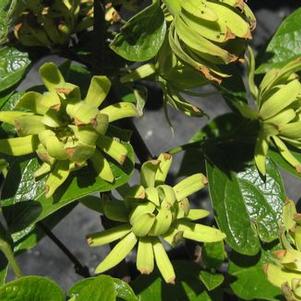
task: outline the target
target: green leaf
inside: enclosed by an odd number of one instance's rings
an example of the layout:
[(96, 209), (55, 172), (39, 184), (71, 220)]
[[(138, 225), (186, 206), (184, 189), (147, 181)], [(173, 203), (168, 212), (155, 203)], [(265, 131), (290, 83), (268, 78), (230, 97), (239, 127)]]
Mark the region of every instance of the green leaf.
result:
[(2, 47), (0, 50), (0, 92), (1, 92), (13, 86), (19, 82), (22, 78), (31, 62), (26, 52), (21, 52), (15, 48), (11, 47)]
[(129, 61), (146, 61), (152, 58), (157, 54), (163, 43), (166, 32), (166, 25), (164, 15), (160, 7), (160, 1), (154, 1), (154, 3), (143, 10), (130, 19), (121, 29), (121, 31), (114, 39), (110, 45), (111, 49), (119, 55)]
[(263, 73), (273, 68), (281, 68), (291, 60), (297, 58), (301, 56), (301, 47), (300, 43), (301, 35), (301, 27), (300, 23), (301, 13), (301, 8), (299, 8), (286, 18), (279, 27), (271, 40), (268, 45), (266, 51), (262, 60), (265, 61), (262, 65), (260, 65), (256, 71), (256, 73)]
[(117, 278), (112, 278), (114, 282), (115, 289), (117, 293), (117, 297), (123, 300), (128, 301), (137, 301), (139, 300), (130, 286), (125, 282)]
[(35, 276), (27, 276), (14, 281), (8, 283), (0, 288), (0, 301), (40, 301), (44, 300), (51, 301), (65, 301), (65, 296), (61, 288), (57, 286), (57, 284), (51, 280), (45, 277)]
[(69, 292), (69, 296), (73, 298), (72, 300), (77, 301), (85, 301), (89, 300), (98, 301), (115, 301), (117, 297), (121, 299), (127, 301), (138, 301), (138, 300), (133, 291), (128, 284), (121, 280), (105, 275), (100, 275), (102, 276), (94, 277), (82, 280), (77, 283), (71, 288)]
[(222, 291), (216, 289), (210, 292), (207, 291), (200, 277), (200, 268), (196, 263), (185, 261), (172, 262), (177, 276), (175, 285), (167, 285), (157, 272), (155, 272), (148, 276), (140, 275), (132, 284), (133, 289), (140, 298), (140, 301), (167, 301), (171, 300), (178, 301), (213, 301), (222, 300)]
[(110, 163), (113, 173), (116, 177), (115, 183), (109, 183), (96, 176), (90, 166), (73, 173), (61, 187), (57, 191), (51, 198), (45, 198), (45, 181), (47, 177), (45, 177), (39, 181), (35, 181), (33, 174), (39, 166), (38, 160), (34, 158), (29, 159), (22, 162), (16, 162), (11, 167), (5, 181), (2, 194), (2, 202), (3, 212), (7, 221), (9, 229), (15, 243), (27, 235), (34, 228), (34, 224), (44, 219), (65, 206), (91, 193), (109, 191), (128, 182), (133, 172), (134, 160), (134, 153), (130, 144), (125, 144), (129, 151), (129, 158), (122, 167), (111, 162)]
[(224, 280), (224, 276), (221, 274), (217, 274), (210, 272), (204, 270), (200, 272), (200, 278), (207, 289), (209, 291), (213, 290), (222, 284)]
[(218, 268), (224, 262), (226, 255), (226, 253), (224, 249), (224, 243), (225, 242), (221, 241), (220, 242), (208, 243), (204, 243), (202, 250), (202, 260), (206, 268)]
[(267, 251), (261, 250), (261, 252), (258, 256), (252, 257), (243, 256), (234, 252), (231, 255), (229, 267), (228, 272), (231, 276), (230, 281), (231, 281), (230, 286), (233, 291), (236, 295), (244, 300), (269, 300), (274, 301), (279, 300), (283, 300), (281, 297), (281, 290), (269, 283), (264, 273), (263, 268), (263, 264), (271, 261), (271, 257)]
[(260, 249), (260, 243), (259, 238), (265, 242), (270, 242), (278, 237), (278, 222), (280, 218), (285, 198), (285, 194), (282, 182), (281, 177), (274, 163), (270, 161), (267, 162), (267, 170), (266, 179), (263, 180), (254, 165), (247, 166), (241, 171), (224, 170), (215, 165), (212, 162), (206, 161), (210, 195), (216, 215), (216, 219), (220, 229), (227, 235), (226, 241), (234, 250), (242, 254), (249, 255), (255, 255)]

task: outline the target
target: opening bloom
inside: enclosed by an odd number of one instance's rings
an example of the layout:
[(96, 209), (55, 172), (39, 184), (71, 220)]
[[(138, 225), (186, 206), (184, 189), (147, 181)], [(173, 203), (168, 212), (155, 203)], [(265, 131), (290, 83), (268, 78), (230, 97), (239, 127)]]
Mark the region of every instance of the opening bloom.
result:
[(127, 157), (128, 151), (127, 147), (112, 137), (106, 135), (109, 123), (125, 117), (139, 116), (134, 104), (124, 102), (113, 104), (99, 110), (109, 91), (111, 86), (110, 80), (104, 76), (93, 76), (86, 97), (82, 99), (79, 87), (65, 81), (57, 66), (52, 63), (46, 63), (40, 69), (40, 75), (48, 91), (42, 94), (34, 91), (25, 93), (14, 109), (21, 111), (0, 111), (0, 121), (8, 123), (15, 127), (19, 137), (0, 140), (0, 153), (15, 156), (21, 156), (35, 152), (43, 163), (35, 173), (35, 178), (49, 173), (46, 183), (46, 197), (51, 197), (58, 187), (63, 184), (71, 172), (85, 166), (90, 161), (99, 177), (108, 182), (114, 182), (114, 175), (106, 156), (107, 155), (118, 163), (122, 165)]
[(166, 252), (162, 240), (174, 247), (180, 240), (185, 238), (201, 242), (215, 242), (223, 240), (226, 236), (220, 230), (194, 222), (207, 216), (209, 212), (202, 209), (190, 209), (188, 196), (202, 189), (207, 183), (206, 177), (202, 174), (196, 174), (184, 179), (172, 187), (164, 183), (172, 162), (172, 155), (163, 152), (156, 160), (147, 161), (142, 165), (140, 177), (140, 185), (130, 187), (126, 185), (118, 190), (125, 200), (102, 200), (102, 210), (106, 218), (122, 223), (118, 226), (95, 234), (88, 235), (87, 240), (90, 246), (100, 246), (121, 239), (106, 257), (97, 267), (95, 273), (101, 273), (107, 271), (119, 263), (138, 245), (136, 265), (138, 270), (143, 274), (149, 274), (153, 271), (155, 262), (166, 283), (175, 283), (175, 272)]
[(283, 209), (282, 222), (280, 228), (280, 240), (284, 249), (275, 251), (274, 254), (277, 265), (275, 264), (267, 264), (263, 267), (269, 281), (274, 285), (281, 288), (287, 300), (301, 300), (301, 214), (297, 213), (294, 202), (288, 199)]

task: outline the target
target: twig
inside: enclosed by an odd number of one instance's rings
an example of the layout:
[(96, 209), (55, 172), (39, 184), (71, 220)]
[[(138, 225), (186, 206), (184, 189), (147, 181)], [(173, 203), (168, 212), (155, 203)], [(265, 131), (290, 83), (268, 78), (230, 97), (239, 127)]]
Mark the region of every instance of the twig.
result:
[(85, 278), (87, 278), (91, 276), (89, 272), (89, 270), (87, 266), (83, 266), (73, 253), (58, 239), (48, 227), (41, 222), (39, 222), (38, 225), (44, 232), (56, 245), (68, 258), (74, 265), (74, 266), (76, 273)]

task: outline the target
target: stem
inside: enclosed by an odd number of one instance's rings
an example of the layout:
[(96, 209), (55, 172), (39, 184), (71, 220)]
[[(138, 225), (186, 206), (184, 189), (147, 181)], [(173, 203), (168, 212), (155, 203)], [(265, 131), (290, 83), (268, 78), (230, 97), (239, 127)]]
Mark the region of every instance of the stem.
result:
[(48, 229), (46, 225), (45, 225), (41, 222), (39, 222), (38, 225), (44, 232), (57, 246), (68, 258), (74, 265), (74, 266), (76, 273), (85, 278), (91, 277), (90, 276), (89, 270), (87, 266), (83, 266), (73, 253), (63, 244), (63, 242), (58, 239), (53, 233), (50, 229)]
[(10, 266), (12, 269), (16, 277), (19, 278), (23, 276), (23, 274), (19, 265), (16, 260), (12, 249), (9, 243), (1, 239), (0, 242), (0, 249), (4, 254), (8, 261)]

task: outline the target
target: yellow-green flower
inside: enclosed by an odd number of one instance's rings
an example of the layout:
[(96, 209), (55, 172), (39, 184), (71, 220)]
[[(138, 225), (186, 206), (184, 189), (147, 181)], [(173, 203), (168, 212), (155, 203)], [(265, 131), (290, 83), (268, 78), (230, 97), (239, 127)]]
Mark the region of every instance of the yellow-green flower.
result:
[[(296, 59), (279, 69), (273, 69), (267, 72), (258, 87), (255, 86), (253, 78), (253, 72), (250, 72), (249, 80), (251, 93), (256, 100), (257, 110), (252, 112), (249, 108), (241, 109), (252, 118), (258, 119), (260, 124), (260, 129), (255, 148), (255, 161), (259, 171), (265, 176), (266, 170), (266, 158), (268, 151), (270, 145), (276, 147), (284, 159), (291, 165), (296, 168), (297, 172), (301, 172), (301, 162), (298, 161), (288, 148), (289, 145), (301, 150), (301, 84), (298, 76), (295, 72), (301, 69), (301, 59)], [(253, 55), (251, 54), (251, 61), (254, 61)], [(253, 63), (251, 68), (254, 68), (254, 62)]]
[(17, 39), (23, 44), (27, 46), (36, 46), (52, 48), (58, 45), (63, 45), (68, 43), (72, 34), (85, 30), (93, 25), (93, 0), (61, 0), (47, 1), (47, 4), (40, 0), (28, 0), (24, 6), (24, 10), (17, 21), (17, 24), (14, 29), (14, 33)]
[(107, 218), (122, 224), (102, 232), (88, 235), (88, 242), (90, 246), (99, 246), (120, 240), (102, 262), (96, 267), (96, 273), (105, 272), (118, 264), (138, 245), (136, 265), (138, 270), (143, 274), (149, 274), (153, 271), (155, 262), (166, 283), (175, 283), (175, 273), (162, 242), (164, 241), (173, 246), (184, 238), (201, 242), (214, 242), (223, 240), (226, 236), (220, 230), (197, 223), (196, 221), (209, 215), (208, 211), (201, 209), (190, 209), (188, 196), (201, 189), (207, 184), (207, 178), (201, 174), (195, 174), (181, 181), (174, 186), (164, 184), (173, 159), (170, 154), (164, 153), (155, 160), (147, 161), (142, 165), (140, 177), (140, 185), (131, 187), (126, 186), (119, 190), (125, 200), (103, 200), (102, 211)]
[(275, 264), (267, 264), (263, 267), (269, 281), (274, 285), (282, 289), (283, 293), (288, 300), (301, 300), (301, 215), (296, 210), (294, 202), (288, 199), (285, 205), (284, 205), (281, 225), (280, 230), (280, 239), (282, 243), (283, 249), (274, 252), (275, 258)]
[(219, 65), (225, 65), (236, 61), (242, 58), (247, 44), (246, 41), (252, 38), (251, 32), (255, 29), (256, 23), (255, 17), (248, 5), (242, 0), (215, 0), (211, 1), (205, 0), (163, 0), (172, 15), (172, 21), (169, 30), (169, 42), (172, 49), (179, 59), (188, 64), (200, 72), (209, 80), (219, 82), (225, 77), (230, 75), (220, 70)]
[(36, 152), (43, 163), (35, 173), (35, 178), (49, 173), (46, 183), (46, 197), (50, 197), (67, 178), (71, 172), (87, 165), (87, 161), (91, 162), (98, 176), (108, 182), (114, 182), (115, 178), (105, 154), (122, 165), (127, 157), (128, 151), (124, 144), (113, 138), (106, 135), (109, 123), (122, 118), (137, 116), (137, 110), (133, 104), (123, 102), (107, 106), (99, 110), (98, 108), (104, 101), (110, 89), (111, 84), (109, 79), (104, 76), (93, 76), (86, 97), (82, 99), (79, 87), (65, 81), (57, 66), (52, 63), (46, 63), (40, 69), (41, 78), (48, 91), (42, 94), (35, 92), (26, 92), (14, 109), (21, 111), (0, 111), (0, 121), (13, 125), (16, 129), (19, 137), (0, 140), (0, 153), (15, 156), (20, 156)]

